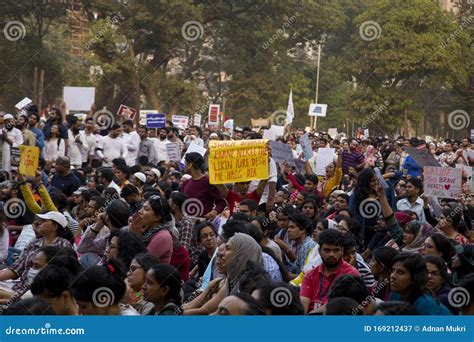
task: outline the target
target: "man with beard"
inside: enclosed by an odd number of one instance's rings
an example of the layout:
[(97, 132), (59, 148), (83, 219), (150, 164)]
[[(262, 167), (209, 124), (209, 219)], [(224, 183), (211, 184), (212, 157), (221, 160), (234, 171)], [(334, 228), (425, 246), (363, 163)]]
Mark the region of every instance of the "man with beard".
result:
[(69, 125), (67, 145), (68, 145), (68, 156), (70, 160), (71, 166), (75, 169), (82, 167), (82, 157), (81, 150), (83, 143), (80, 137), (80, 133), (78, 121), (78, 117), (73, 116), (69, 118)]
[(169, 129), (165, 127), (161, 127), (163, 128), (159, 128), (159, 134), (158, 138), (154, 138), (150, 137), (150, 140), (154, 141), (153, 142), (155, 151), (157, 156), (156, 157), (157, 163), (161, 162), (162, 161), (169, 161), (166, 146), (169, 142), (167, 138)]
[(136, 130), (133, 129), (133, 124), (132, 120), (127, 120), (122, 123), (122, 138), (126, 145), (127, 149), (124, 158), (128, 167), (130, 167), (136, 164), (136, 161), (139, 155), (139, 149), (141, 140), (139, 135)]
[(471, 164), (469, 162), (470, 158), (470, 154), (472, 154), (472, 151), (470, 147), (471, 143), (471, 139), (467, 137), (462, 139), (460, 148), (456, 150), (455, 157), (453, 163), (454, 164), (467, 165)]
[(36, 138), (34, 134), (34, 133), (27, 128), (27, 119), (26, 115), (20, 115), (17, 120), (17, 123), (16, 128), (20, 130), (22, 132), (23, 140), (24, 140), (23, 145), (31, 146), (35, 146), (36, 144)]
[(97, 155), (103, 160), (102, 166), (108, 167), (112, 167), (112, 161), (117, 158), (123, 158), (125, 154), (126, 150), (126, 146), (124, 142), (120, 137), (121, 131), (121, 126), (115, 123), (110, 129), (109, 134), (101, 138), (96, 148)]
[(48, 119), (43, 127), (43, 131), (45, 139), (49, 139), (51, 136), (51, 129), (53, 125), (57, 125), (59, 130), (59, 136), (65, 140), (65, 155), (68, 155), (68, 142), (67, 144), (68, 136), (68, 130), (65, 124), (63, 124), (63, 120), (61, 112), (58, 108), (52, 108), (48, 113)]
[(142, 156), (146, 156), (148, 159), (148, 163), (155, 165), (158, 163), (157, 154), (155, 150), (155, 146), (152, 140), (148, 137), (147, 130), (145, 126), (140, 126), (138, 129), (138, 134), (140, 141), (139, 143), (137, 157), (133, 165), (138, 164), (138, 159)]
[(37, 112), (38, 111), (30, 111), (28, 114), (28, 127), (31, 132), (35, 135), (36, 142), (36, 146), (42, 151), (42, 148), (43, 150), (45, 144), (44, 139), (44, 135), (42, 130), (36, 127), (38, 122), (40, 121), (40, 117)]
[(1, 130), (0, 135), (2, 138), (2, 169), (10, 173), (12, 165), (11, 164), (12, 160), (11, 156), (12, 148), (19, 148), (20, 145), (23, 144), (23, 136), (20, 130), (14, 127), (14, 119), (13, 115), (9, 114), (5, 114), (3, 118), (4, 120), (4, 128)]
[(365, 160), (364, 156), (358, 151), (359, 144), (356, 139), (352, 139), (349, 143), (349, 150), (343, 150), (342, 155), (342, 168), (344, 173), (347, 173), (348, 169), (352, 166), (357, 170), (360, 170), (364, 166)]
[(360, 276), (359, 272), (352, 266), (343, 259), (343, 250), (342, 245), (343, 239), (343, 235), (340, 231), (333, 229), (329, 229), (320, 233), (319, 238), (319, 252), (322, 260), (322, 264), (305, 274), (300, 291), (300, 298), (306, 313), (316, 310), (327, 303), (329, 290), (335, 279), (343, 275), (348, 275)]

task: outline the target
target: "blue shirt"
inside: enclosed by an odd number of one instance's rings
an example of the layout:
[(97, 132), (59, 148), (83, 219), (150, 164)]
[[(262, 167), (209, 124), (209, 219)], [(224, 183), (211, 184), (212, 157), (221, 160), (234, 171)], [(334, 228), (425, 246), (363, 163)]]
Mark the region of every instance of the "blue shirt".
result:
[[(442, 304), (436, 301), (431, 295), (423, 294), (416, 299), (413, 305), (420, 315), (451, 315), (451, 312)], [(400, 294), (393, 291), (390, 296), (390, 300), (403, 301), (403, 300)]]
[(36, 146), (41, 150), (43, 149), (45, 144), (44, 141), (44, 135), (42, 130), (36, 127), (29, 128), (29, 130), (35, 134), (36, 138)]

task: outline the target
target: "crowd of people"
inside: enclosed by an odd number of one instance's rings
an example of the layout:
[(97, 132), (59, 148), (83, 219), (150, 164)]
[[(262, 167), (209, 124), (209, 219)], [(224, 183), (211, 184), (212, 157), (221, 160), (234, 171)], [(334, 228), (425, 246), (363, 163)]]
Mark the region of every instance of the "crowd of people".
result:
[[(247, 128), (228, 130), (195, 126), (180, 130), (167, 120), (166, 127), (149, 129), (128, 120), (103, 128), (90, 116), (82, 120), (71, 114), (66, 119), (58, 108), (51, 108), (43, 118), (34, 105), (17, 115), (0, 112), (2, 154), (0, 172), (0, 313), (7, 315), (400, 315), (474, 315), (474, 203), (471, 174), (463, 170), (463, 194), (458, 198), (434, 198), (423, 195), (423, 170), (405, 150), (408, 146), (429, 151), (442, 167), (472, 167), (474, 163), (474, 145), (470, 139), (427, 142), (417, 138), (351, 137), (332, 137), (322, 132), (309, 132), (313, 153), (302, 171), (285, 162), (276, 162), (269, 151), (269, 178), (219, 185), (209, 184), (208, 155), (187, 151), (192, 144), (207, 148), (211, 140), (262, 139), (262, 130)], [(41, 157), (35, 178), (18, 173), (19, 145), (38, 146)], [(299, 142), (306, 130), (288, 128), (277, 141), (290, 145), (295, 159), (304, 160), (303, 148)], [(334, 160), (325, 167), (325, 175), (317, 175), (318, 148), (335, 148)], [(182, 163), (169, 161), (166, 144), (177, 143), (183, 159)], [(198, 214), (190, 212), (189, 205), (198, 206)], [(367, 213), (367, 202), (376, 209)]]

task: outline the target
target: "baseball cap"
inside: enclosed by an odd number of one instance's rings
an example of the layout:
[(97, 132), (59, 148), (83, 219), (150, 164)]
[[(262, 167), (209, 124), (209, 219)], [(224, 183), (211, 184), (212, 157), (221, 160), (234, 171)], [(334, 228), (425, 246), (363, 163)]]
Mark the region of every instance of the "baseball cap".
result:
[(75, 195), (81, 195), (82, 193), (83, 192), (87, 190), (87, 187), (80, 187), (75, 191), (72, 193)]
[(66, 227), (68, 223), (67, 220), (64, 215), (58, 212), (52, 211), (51, 211), (44, 214), (37, 214), (36, 216), (44, 220), (51, 220), (57, 223), (64, 228)]

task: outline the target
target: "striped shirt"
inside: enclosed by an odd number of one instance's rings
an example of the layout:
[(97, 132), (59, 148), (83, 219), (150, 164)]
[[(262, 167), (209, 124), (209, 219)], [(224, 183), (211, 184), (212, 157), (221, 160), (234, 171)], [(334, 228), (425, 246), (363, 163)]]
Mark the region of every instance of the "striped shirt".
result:
[(358, 260), (356, 260), (356, 264), (355, 266), (358, 271), (359, 271), (360, 275), (364, 282), (366, 287), (370, 291), (374, 288), (375, 284), (375, 279), (373, 275), (369, 266), (364, 262), (362, 262)]
[(344, 173), (346, 173), (351, 166), (355, 168), (364, 161), (364, 158), (362, 154), (358, 152), (354, 151), (355, 152), (350, 153), (344, 150), (342, 153), (342, 168)]

